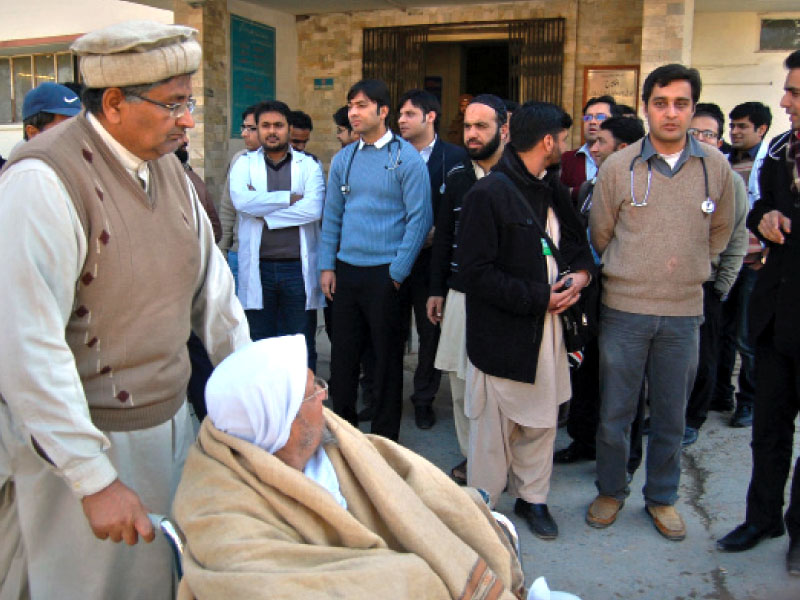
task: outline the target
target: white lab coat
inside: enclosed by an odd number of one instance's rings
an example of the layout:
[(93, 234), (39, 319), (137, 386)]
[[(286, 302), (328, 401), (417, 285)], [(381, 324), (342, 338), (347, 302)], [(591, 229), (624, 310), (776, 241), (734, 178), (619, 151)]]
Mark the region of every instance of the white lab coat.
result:
[[(306, 310), (315, 310), (324, 306), (325, 302), (319, 283), (317, 256), (325, 191), (325, 184), (320, 166), (311, 156), (298, 151), (292, 151), (291, 173), (291, 191), (268, 192), (266, 168), (263, 147), (243, 155), (233, 163), (230, 174), (230, 197), (237, 212), (239, 243), (239, 283), (238, 296), (245, 309), (263, 309), (263, 301), (259, 267), (259, 252), (263, 228), (265, 221), (271, 229), (299, 226), (302, 269), (306, 296)], [(290, 206), (290, 194), (302, 195), (302, 199)]]

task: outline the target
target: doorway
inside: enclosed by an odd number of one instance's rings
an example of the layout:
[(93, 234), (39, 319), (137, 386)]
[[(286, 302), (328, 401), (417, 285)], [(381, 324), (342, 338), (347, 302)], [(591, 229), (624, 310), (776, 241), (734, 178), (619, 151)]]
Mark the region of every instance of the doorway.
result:
[(566, 20), (562, 17), (536, 20), (452, 23), (364, 29), (363, 60), (363, 77), (383, 80), (388, 85), (393, 103), (406, 91), (413, 88), (427, 88), (439, 97), (443, 108), (442, 128), (447, 127), (458, 112), (458, 96), (463, 93), (490, 93), (519, 102), (534, 99), (561, 104)]
[(490, 41), (433, 42), (426, 44), (424, 49), (425, 63), (425, 73), (424, 88), (436, 95), (442, 106), (440, 132), (444, 135), (449, 124), (455, 120), (458, 115), (459, 97), (463, 94), (477, 95), (483, 93), (490, 93), (504, 99), (509, 97), (509, 45), (507, 40), (492, 40)]

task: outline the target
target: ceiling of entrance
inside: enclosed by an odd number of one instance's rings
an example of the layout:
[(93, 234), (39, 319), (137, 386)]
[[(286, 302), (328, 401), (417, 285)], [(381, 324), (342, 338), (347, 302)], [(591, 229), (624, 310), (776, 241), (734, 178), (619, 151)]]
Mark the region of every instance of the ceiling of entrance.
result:
[[(244, 0), (249, 3), (297, 15), (367, 10), (416, 8), (426, 6), (439, 6), (490, 3), (490, 0)], [(702, 12), (763, 12), (798, 11), (798, 0), (695, 0), (695, 12)], [(164, 9), (172, 10), (175, 0), (131, 0)], [(204, 0), (182, 0), (190, 4), (202, 4)]]

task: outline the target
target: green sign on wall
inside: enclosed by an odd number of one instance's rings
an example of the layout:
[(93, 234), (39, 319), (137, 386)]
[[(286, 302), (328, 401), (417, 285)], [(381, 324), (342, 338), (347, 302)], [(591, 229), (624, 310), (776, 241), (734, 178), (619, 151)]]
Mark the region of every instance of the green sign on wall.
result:
[(230, 16), (230, 79), (232, 92), (231, 137), (240, 136), (240, 116), (246, 108), (260, 101), (275, 99), (276, 56), (275, 51), (275, 28), (233, 15)]

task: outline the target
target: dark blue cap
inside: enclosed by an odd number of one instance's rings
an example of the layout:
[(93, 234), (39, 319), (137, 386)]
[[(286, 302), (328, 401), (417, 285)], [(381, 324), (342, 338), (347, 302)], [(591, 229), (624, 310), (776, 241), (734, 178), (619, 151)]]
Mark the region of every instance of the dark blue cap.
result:
[(46, 113), (63, 115), (71, 117), (77, 115), (81, 109), (81, 104), (77, 95), (71, 90), (65, 86), (50, 82), (45, 82), (28, 92), (24, 98), (22, 113), (23, 120), (42, 112)]

